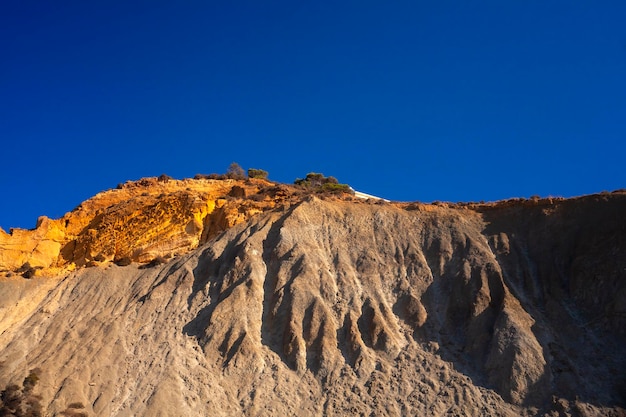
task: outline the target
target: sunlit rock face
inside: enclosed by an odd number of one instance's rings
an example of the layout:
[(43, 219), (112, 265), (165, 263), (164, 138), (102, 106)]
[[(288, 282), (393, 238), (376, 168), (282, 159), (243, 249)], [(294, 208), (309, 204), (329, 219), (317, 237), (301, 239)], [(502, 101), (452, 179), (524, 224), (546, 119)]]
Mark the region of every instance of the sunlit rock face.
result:
[(106, 262), (146, 262), (187, 252), (221, 231), (246, 220), (253, 215), (275, 207), (281, 198), (266, 198), (258, 192), (271, 188), (274, 184), (260, 179), (234, 180), (187, 179), (182, 180), (147, 178), (134, 182), (128, 182), (115, 189), (99, 193), (59, 219), (40, 218), (34, 230), (12, 229), (10, 234), (0, 230), (0, 269), (4, 274), (12, 272), (22, 273), (29, 269), (37, 275), (49, 275), (67, 269)]
[(0, 229), (0, 270), (7, 270), (11, 271), (19, 268), (27, 262), (34, 267), (46, 268), (55, 263), (66, 238), (65, 228), (60, 221), (55, 221), (45, 217), (39, 217), (35, 230), (13, 229), (9, 234)]

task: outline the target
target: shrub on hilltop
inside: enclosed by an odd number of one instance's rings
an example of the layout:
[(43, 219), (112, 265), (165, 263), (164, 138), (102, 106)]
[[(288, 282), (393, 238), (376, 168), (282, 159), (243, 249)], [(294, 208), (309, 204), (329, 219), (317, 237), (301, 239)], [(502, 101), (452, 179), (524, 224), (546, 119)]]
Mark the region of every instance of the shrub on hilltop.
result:
[(348, 184), (332, 183), (326, 183), (321, 186), (321, 190), (325, 192), (336, 193), (345, 193), (352, 194), (354, 193), (352, 189)]
[(202, 179), (221, 180), (230, 179), (243, 180), (247, 178), (246, 173), (240, 165), (233, 161), (229, 166), (225, 174), (219, 174), (215, 173), (209, 174), (196, 174), (194, 177), (195, 180)]
[(247, 171), (249, 179), (250, 178), (263, 179), (267, 179), (268, 175), (268, 172), (264, 170), (260, 169), (251, 168)]
[(246, 179), (246, 174), (242, 167), (238, 164), (236, 162), (232, 162), (229, 166), (226, 173), (226, 177), (232, 179), (241, 180)]
[(322, 193), (347, 193), (351, 194), (354, 192), (348, 184), (341, 184), (335, 177), (331, 176), (327, 177), (320, 173), (311, 172), (303, 179), (298, 178), (294, 182), (294, 184), (310, 191)]

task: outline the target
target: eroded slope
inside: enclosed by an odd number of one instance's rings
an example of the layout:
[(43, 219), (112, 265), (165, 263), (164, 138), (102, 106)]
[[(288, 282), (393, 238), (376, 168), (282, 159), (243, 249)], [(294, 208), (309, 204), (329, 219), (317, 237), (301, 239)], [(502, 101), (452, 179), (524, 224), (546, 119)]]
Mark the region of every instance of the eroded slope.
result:
[(623, 195), (607, 197), (592, 196), (570, 206), (569, 202), (513, 208), (503, 205), (481, 210), (413, 205), (409, 211), (394, 205), (308, 199), (291, 207), (258, 216), (225, 232), (193, 252), (152, 268), (110, 266), (82, 270), (64, 278), (27, 319), (10, 327), (0, 349), (1, 375), (18, 382), (34, 366), (43, 369), (41, 391), (50, 411), (59, 411), (78, 400), (96, 415), (528, 415), (568, 412), (574, 415), (621, 415), (624, 404), (624, 360), (622, 327), (625, 280), (623, 265), (624, 242)]

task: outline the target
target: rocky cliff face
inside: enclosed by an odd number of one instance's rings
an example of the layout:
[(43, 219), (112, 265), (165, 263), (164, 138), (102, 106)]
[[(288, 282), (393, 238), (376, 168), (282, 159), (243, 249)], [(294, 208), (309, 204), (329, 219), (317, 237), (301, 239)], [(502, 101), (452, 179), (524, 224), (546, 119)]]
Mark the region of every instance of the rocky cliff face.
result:
[[(99, 266), (80, 269), (53, 279), (12, 277), (2, 280), (4, 316), (0, 315), (0, 377), (6, 381), (21, 381), (31, 368), (41, 368), (40, 392), (49, 412), (60, 412), (78, 401), (89, 415), (624, 415), (626, 384), (625, 326), (626, 316), (626, 193), (617, 193), (566, 200), (513, 201), (484, 205), (449, 205), (397, 204), (334, 198), (296, 197), (282, 189), (282, 203), (260, 207), (226, 225), (205, 215), (192, 229), (200, 246), (163, 263), (119, 265), (109, 262), (118, 253), (134, 255), (126, 248), (106, 251), (95, 244), (77, 244), (72, 253), (90, 253), (72, 259), (95, 260), (94, 254), (105, 253)], [(167, 194), (150, 201), (145, 210), (172, 205)], [(189, 224), (189, 217), (167, 215), (175, 218), (170, 224)], [(216, 233), (206, 233), (206, 224), (222, 224)], [(95, 227), (92, 242), (108, 229)], [(191, 202), (177, 212), (205, 206)], [(183, 245), (162, 243), (164, 248), (179, 250)], [(98, 248), (77, 251), (76, 247)]]
[(13, 229), (10, 234), (0, 230), (0, 274), (22, 273), (45, 275), (57, 274), (87, 265), (95, 265), (112, 261), (125, 263), (134, 262), (146, 263), (159, 258), (170, 258), (175, 255), (185, 253), (219, 233), (255, 214), (271, 209), (282, 203), (287, 194), (274, 184), (260, 179), (235, 180), (188, 179), (184, 180), (147, 178), (134, 182), (128, 182), (115, 189), (103, 192), (86, 201), (60, 219), (40, 218), (34, 230)]

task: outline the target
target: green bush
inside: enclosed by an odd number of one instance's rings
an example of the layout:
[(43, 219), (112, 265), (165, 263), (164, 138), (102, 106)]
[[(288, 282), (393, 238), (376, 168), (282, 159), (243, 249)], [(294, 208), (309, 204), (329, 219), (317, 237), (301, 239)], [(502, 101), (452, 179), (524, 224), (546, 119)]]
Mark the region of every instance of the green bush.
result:
[(268, 172), (264, 170), (260, 169), (250, 168), (247, 172), (249, 178), (266, 179), (267, 179), (268, 175)]
[(310, 172), (305, 179), (296, 179), (293, 183), (303, 188), (311, 191), (325, 193), (323, 192), (338, 193), (347, 193), (352, 194), (353, 192), (352, 188), (347, 184), (342, 184), (333, 176), (326, 177), (320, 173)]
[(351, 193), (353, 192), (351, 188), (348, 184), (330, 183), (326, 183), (321, 186), (322, 191), (324, 191), (334, 193)]
[(308, 173), (305, 179), (299, 179), (299, 178), (294, 181), (295, 184), (301, 186), (305, 188), (316, 188), (321, 186), (324, 182), (326, 178), (323, 174), (319, 173), (312, 172)]

